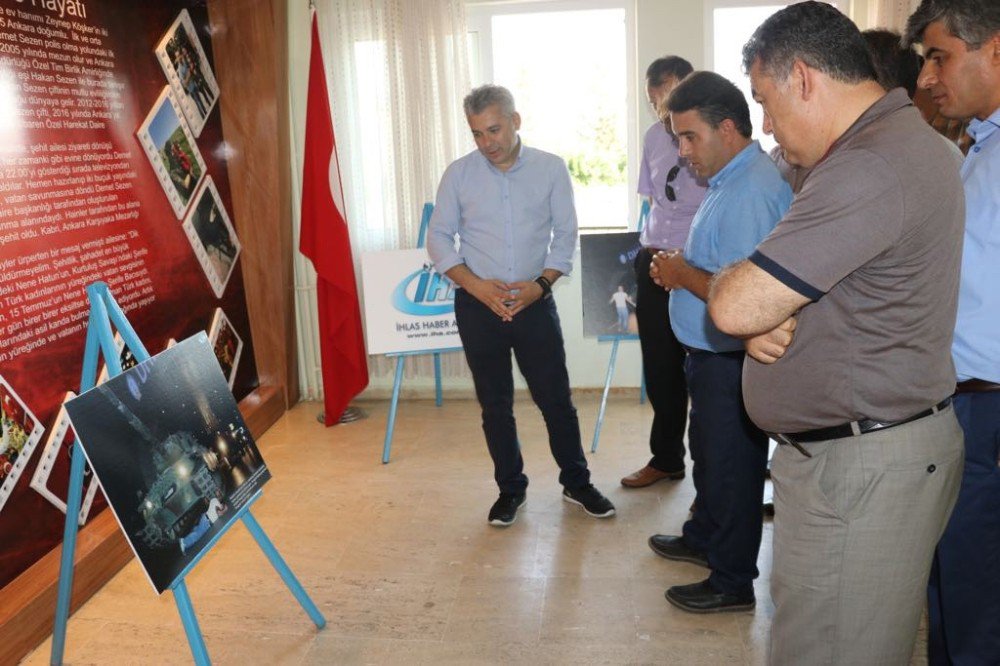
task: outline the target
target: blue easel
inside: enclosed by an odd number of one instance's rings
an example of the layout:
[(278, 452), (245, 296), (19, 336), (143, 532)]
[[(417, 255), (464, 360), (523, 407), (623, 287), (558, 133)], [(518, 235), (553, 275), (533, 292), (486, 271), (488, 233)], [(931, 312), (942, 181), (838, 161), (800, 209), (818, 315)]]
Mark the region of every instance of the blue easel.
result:
[[(112, 322), (125, 344), (139, 362), (149, 359), (149, 354), (113, 297), (105, 283), (97, 282), (85, 288), (91, 303), (80, 387), (80, 394), (96, 386), (99, 355), (103, 355), (110, 377), (121, 374), (122, 370), (111, 327)], [(78, 526), (77, 522), (82, 496), (85, 458), (79, 446), (74, 445), (71, 455), (71, 464), (57, 602), (50, 664), (62, 664), (71, 598), (75, 549)], [(260, 496), (259, 492), (236, 513), (251, 533), (268, 559), (317, 627), (322, 629), (327, 621), (289, 568), (262, 528), (249, 511), (250, 507)], [(178, 576), (171, 586), (195, 663), (200, 666), (211, 663), (185, 583), (185, 577), (231, 526), (235, 524), (235, 519), (212, 538), (208, 545)]]
[[(388, 418), (382, 456), (382, 464), (389, 462), (396, 417), (405, 361), (406, 357), (433, 354), (435, 378), (435, 403), (438, 408), (443, 404), (443, 400), (440, 357), (442, 353), (461, 351), (461, 347), (434, 350), (424, 350), (401, 352), (385, 353), (386, 358), (396, 358), (396, 362), (393, 389)], [(427, 230), (434, 206), (429, 202), (424, 204), (418, 234), (417, 248), (425, 247)]]
[[(612, 342), (612, 347), (607, 372), (592, 443), (591, 453), (596, 453), (598, 446), (600, 433), (602, 428), (606, 409), (607, 400), (614, 374), (619, 344), (622, 340), (634, 341), (639, 340), (639, 336), (635, 334), (618, 334), (598, 336), (598, 342)], [(648, 200), (644, 199), (641, 206), (639, 218), (637, 224), (637, 231), (641, 232), (650, 212), (650, 206)], [(646, 390), (645, 375), (643, 371), (640, 384), (640, 404), (644, 403), (646, 398)]]

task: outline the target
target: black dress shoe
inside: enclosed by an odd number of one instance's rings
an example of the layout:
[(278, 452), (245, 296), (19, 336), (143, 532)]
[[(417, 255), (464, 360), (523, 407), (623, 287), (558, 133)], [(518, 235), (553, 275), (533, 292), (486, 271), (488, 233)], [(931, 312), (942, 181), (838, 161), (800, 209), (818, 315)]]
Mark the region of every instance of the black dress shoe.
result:
[(694, 613), (736, 612), (741, 611), (753, 610), (755, 606), (755, 597), (752, 591), (743, 595), (731, 594), (717, 591), (707, 579), (699, 583), (670, 587), (665, 594), (666, 599), (673, 605), (683, 610)]
[(653, 552), (667, 559), (692, 563), (708, 568), (709, 567), (706, 554), (694, 550), (686, 545), (681, 536), (661, 535), (653, 535), (648, 539), (648, 543)]

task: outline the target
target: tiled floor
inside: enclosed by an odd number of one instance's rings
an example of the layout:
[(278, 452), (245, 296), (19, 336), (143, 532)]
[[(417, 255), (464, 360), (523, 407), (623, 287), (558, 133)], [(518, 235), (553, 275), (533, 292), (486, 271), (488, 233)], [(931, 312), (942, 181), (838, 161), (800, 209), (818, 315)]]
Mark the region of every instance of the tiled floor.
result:
[[(617, 504), (617, 517), (598, 521), (562, 500), (541, 417), (525, 396), (518, 396), (519, 433), (531, 482), (527, 505), (512, 528), (498, 529), (486, 524), (486, 513), (496, 494), (475, 402), (454, 399), (437, 409), (431, 401), (401, 403), (390, 465), (379, 464), (388, 403), (360, 402), (369, 419), (325, 430), (316, 422), (317, 404), (300, 404), (269, 431), (259, 443), (273, 476), (253, 512), (326, 616), (328, 627), (317, 632), (241, 525), (234, 528), (186, 579), (212, 661), (226, 664), (763, 664), (772, 606), (768, 590), (771, 526), (766, 521), (755, 612), (696, 617), (673, 608), (662, 598), (666, 586), (702, 580), (706, 573), (695, 565), (668, 562), (650, 552), (645, 541), (653, 532), (674, 532), (681, 526), (694, 494), (690, 478), (678, 483), (664, 482), (642, 490), (623, 490), (617, 479), (646, 462), (650, 409), (628, 393), (611, 396), (598, 454), (588, 454), (595, 484)], [(65, 662), (69, 664), (135, 664), (190, 663), (191, 658), (170, 592), (157, 598), (134, 561), (70, 619)], [(587, 449), (593, 432), (599, 394), (585, 393), (576, 397)], [(26, 659), (27, 664), (48, 664), (49, 640)], [(922, 663), (922, 640), (918, 640), (914, 663)]]

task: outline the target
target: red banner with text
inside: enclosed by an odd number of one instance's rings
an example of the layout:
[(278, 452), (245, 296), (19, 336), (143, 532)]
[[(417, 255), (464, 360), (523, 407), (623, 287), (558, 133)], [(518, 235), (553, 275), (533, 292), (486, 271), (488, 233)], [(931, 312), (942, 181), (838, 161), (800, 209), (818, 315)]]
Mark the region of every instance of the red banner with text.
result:
[[(70, 391), (78, 391), (88, 310), (84, 286), (98, 280), (105, 280), (151, 354), (202, 329), (209, 333), (222, 368), (238, 399), (258, 385), (240, 264), (241, 245), (233, 219), (227, 159), (233, 149), (224, 141), (219, 109), (224, 105), (213, 61), (209, 13), (203, 0), (142, 2), (125, 0), (0, 0), (0, 425), (0, 536), (0, 588), (58, 544), (62, 534), (72, 432), (61, 406)], [(100, 491), (87, 476), (81, 525), (104, 506)], [(129, 350), (119, 346), (125, 364), (134, 363)]]

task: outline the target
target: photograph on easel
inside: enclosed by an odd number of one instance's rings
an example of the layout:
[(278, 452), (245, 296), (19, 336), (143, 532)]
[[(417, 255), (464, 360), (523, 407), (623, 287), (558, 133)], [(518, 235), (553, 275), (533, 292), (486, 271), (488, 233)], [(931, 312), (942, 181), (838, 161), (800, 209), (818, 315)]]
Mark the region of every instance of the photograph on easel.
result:
[(638, 252), (641, 248), (638, 232), (616, 232), (581, 235), (580, 242), (583, 308), (583, 332), (585, 337), (596, 337), (604, 335), (625, 335), (638, 333), (638, 326), (635, 314), (635, 303), (637, 288), (633, 263)]
[(228, 525), (271, 476), (242, 417), (205, 333), (199, 333), (65, 403), (81, 446), (128, 541), (157, 593), (164, 592)]

